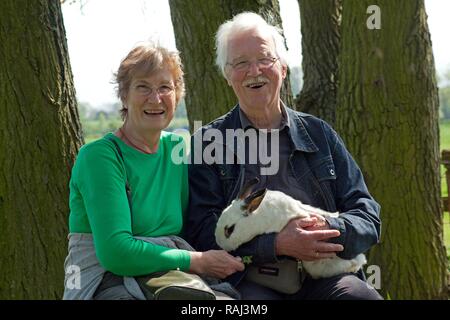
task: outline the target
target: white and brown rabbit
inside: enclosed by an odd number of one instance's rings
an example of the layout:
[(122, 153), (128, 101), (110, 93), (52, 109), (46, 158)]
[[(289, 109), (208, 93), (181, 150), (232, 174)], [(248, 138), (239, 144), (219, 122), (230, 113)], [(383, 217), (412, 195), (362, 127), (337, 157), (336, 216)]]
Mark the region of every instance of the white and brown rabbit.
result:
[[(266, 233), (280, 232), (289, 221), (294, 218), (308, 218), (312, 213), (324, 216), (338, 217), (339, 213), (337, 212), (332, 213), (304, 204), (300, 201), (296, 200), (282, 192), (264, 189), (251, 193), (251, 187), (259, 182), (257, 178), (251, 180), (245, 185), (238, 198), (234, 200), (222, 213), (218, 221), (215, 232), (217, 244), (227, 251), (231, 251), (254, 238), (255, 236)], [(352, 259), (346, 260), (338, 257), (321, 259), (316, 261), (302, 261), (304, 268), (313, 278), (323, 278), (349, 272), (357, 272), (366, 262), (365, 254), (359, 254)]]

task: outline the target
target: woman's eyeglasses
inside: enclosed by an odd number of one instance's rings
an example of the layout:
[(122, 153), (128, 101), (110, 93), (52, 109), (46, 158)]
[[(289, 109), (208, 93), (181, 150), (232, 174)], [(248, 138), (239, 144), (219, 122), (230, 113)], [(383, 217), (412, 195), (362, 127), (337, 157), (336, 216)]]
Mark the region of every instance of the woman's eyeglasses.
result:
[(173, 93), (175, 89), (173, 86), (169, 85), (162, 85), (158, 87), (154, 87), (144, 84), (139, 84), (134, 87), (134, 88), (136, 92), (140, 95), (145, 96), (149, 96), (155, 93), (159, 96), (162, 97), (171, 95)]

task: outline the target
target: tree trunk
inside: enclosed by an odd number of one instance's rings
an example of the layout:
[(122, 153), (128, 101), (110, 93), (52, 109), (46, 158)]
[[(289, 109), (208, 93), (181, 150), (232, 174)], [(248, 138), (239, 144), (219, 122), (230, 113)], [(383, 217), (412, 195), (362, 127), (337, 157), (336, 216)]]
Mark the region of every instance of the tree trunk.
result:
[[(237, 102), (237, 98), (218, 69), (215, 64), (215, 35), (219, 26), (237, 14), (244, 11), (251, 11), (261, 14), (270, 23), (281, 27), (281, 21), (278, 0), (263, 1), (245, 0), (215, 0), (199, 1), (169, 0), (177, 47), (180, 51), (186, 75), (185, 79), (186, 85), (186, 106), (191, 132), (195, 121), (201, 121), (205, 124), (229, 111)], [(282, 100), (292, 106), (292, 96), (289, 82), (287, 77), (282, 89)]]
[[(346, 0), (343, 6), (341, 33), (341, 51), (339, 63), (339, 75), (338, 106), (336, 119), (337, 129), (362, 168), (369, 188), (382, 207), (382, 220), (383, 224), (381, 244), (370, 251), (370, 264), (381, 266), (381, 289), (384, 296), (394, 299), (433, 299), (446, 298), (446, 266), (447, 262), (443, 241), (442, 215), (440, 202), (438, 100), (434, 63), (423, 0)], [(365, 23), (372, 16), (366, 13), (368, 7), (375, 3), (381, 10), (381, 29), (370, 30)]]
[(80, 126), (60, 4), (59, 0), (40, 1), (4, 0), (0, 2), (0, 208), (0, 299), (58, 299), (62, 297), (64, 278), (63, 262), (67, 253), (68, 189), (69, 176), (75, 156), (82, 142)]
[(300, 95), (297, 96), (295, 103), (297, 110), (315, 115), (334, 125), (338, 83), (337, 82), (338, 60), (340, 36), (341, 0), (298, 0), (300, 10), (302, 42), (302, 67), (304, 74), (304, 83)]

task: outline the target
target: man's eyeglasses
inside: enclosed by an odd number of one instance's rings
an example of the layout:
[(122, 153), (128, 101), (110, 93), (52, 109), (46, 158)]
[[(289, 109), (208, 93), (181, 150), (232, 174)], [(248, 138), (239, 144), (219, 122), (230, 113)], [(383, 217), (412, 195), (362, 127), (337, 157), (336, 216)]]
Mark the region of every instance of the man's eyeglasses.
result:
[[(264, 57), (266, 58), (261, 58), (256, 60), (255, 62), (259, 69), (267, 69), (273, 66), (276, 61), (280, 59), (276, 57)], [(250, 67), (252, 65), (252, 61), (248, 60), (238, 60), (238, 61), (226, 64), (231, 66), (233, 70), (238, 71), (247, 71)]]
[(135, 91), (140, 95), (145, 96), (149, 96), (156, 92), (157, 95), (161, 97), (168, 96), (172, 94), (174, 91), (176, 89), (172, 86), (167, 84), (159, 86), (157, 88), (149, 86), (145, 84), (138, 84), (134, 86)]

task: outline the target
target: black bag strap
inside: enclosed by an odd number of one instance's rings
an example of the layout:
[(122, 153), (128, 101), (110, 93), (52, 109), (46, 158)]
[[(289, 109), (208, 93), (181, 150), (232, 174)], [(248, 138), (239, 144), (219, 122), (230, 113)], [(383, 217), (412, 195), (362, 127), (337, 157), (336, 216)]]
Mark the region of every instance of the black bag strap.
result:
[[(124, 165), (126, 180), (125, 189), (127, 197), (131, 215), (132, 217), (132, 204), (131, 189), (128, 181), (127, 174), (125, 166)], [(124, 158), (121, 150), (119, 146), (112, 136), (107, 138), (114, 144), (117, 151), (118, 151), (119, 155), (123, 162), (124, 164)]]

